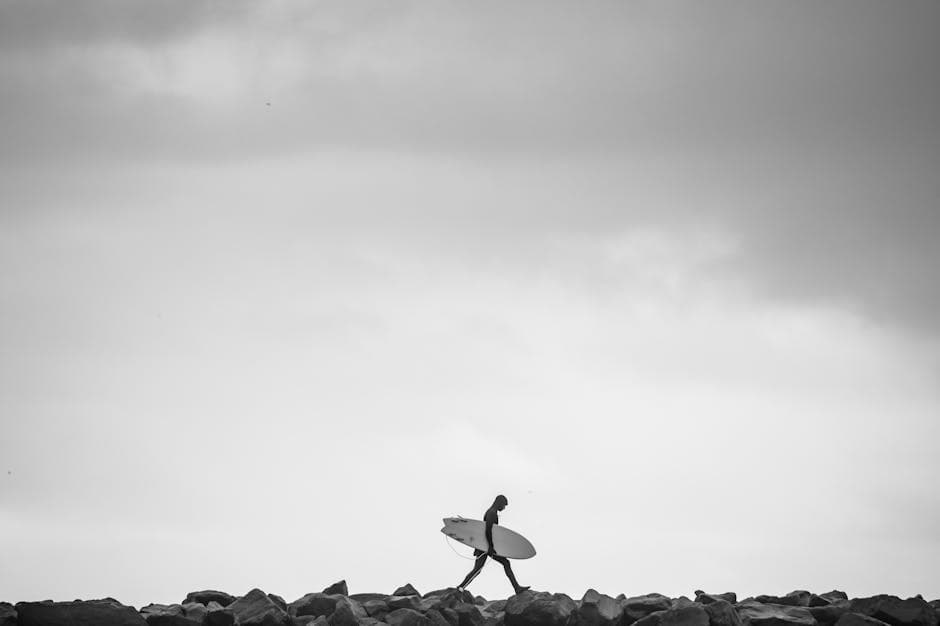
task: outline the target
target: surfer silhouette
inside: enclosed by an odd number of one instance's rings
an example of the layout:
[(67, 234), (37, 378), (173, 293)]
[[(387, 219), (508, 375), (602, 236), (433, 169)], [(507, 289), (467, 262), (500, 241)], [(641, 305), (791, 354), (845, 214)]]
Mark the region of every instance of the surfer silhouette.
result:
[(508, 558), (497, 554), (494, 549), (492, 534), (492, 527), (498, 524), (498, 512), (504, 510), (508, 504), (508, 499), (503, 495), (498, 495), (484, 515), (485, 529), (485, 535), (489, 549), (485, 551), (478, 549), (473, 550), (476, 558), (473, 570), (469, 573), (458, 587), (458, 590), (463, 591), (469, 584), (481, 571), (488, 556), (501, 564), (517, 595), (530, 587), (519, 585), (514, 575)]

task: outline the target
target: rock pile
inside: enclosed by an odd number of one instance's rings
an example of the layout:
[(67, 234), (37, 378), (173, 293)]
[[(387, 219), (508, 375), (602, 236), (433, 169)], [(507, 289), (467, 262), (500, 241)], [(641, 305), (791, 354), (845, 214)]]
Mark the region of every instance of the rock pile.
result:
[(763, 595), (738, 601), (734, 593), (711, 594), (696, 590), (694, 600), (684, 597), (675, 599), (659, 594), (611, 597), (589, 588), (579, 602), (564, 594), (527, 591), (504, 600), (491, 601), (451, 588), (421, 594), (409, 583), (388, 595), (377, 593), (350, 594), (345, 580), (318, 592), (309, 593), (289, 603), (279, 596), (255, 588), (239, 598), (214, 589), (189, 593), (181, 604), (151, 604), (138, 610), (112, 599), (64, 602), (20, 602), (14, 606), (0, 601), (0, 626), (939, 626), (940, 600), (926, 602), (921, 596), (905, 599), (887, 595), (850, 599), (844, 592), (836, 591), (817, 595), (801, 589), (782, 596)]

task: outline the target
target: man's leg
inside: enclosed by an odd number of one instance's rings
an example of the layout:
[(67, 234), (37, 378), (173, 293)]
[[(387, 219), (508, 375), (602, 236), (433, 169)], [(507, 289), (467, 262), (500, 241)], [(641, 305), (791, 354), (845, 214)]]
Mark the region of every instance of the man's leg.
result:
[(480, 550), (474, 550), (474, 556), (477, 557), (473, 570), (469, 573), (458, 587), (458, 589), (463, 590), (479, 573), (482, 569), (485, 563), (487, 557), (486, 553)]
[(510, 581), (513, 586), (515, 592), (519, 593), (530, 588), (528, 587), (524, 587), (518, 584), (513, 572), (508, 558), (500, 556), (493, 557), (496, 561), (502, 564), (505, 572)]

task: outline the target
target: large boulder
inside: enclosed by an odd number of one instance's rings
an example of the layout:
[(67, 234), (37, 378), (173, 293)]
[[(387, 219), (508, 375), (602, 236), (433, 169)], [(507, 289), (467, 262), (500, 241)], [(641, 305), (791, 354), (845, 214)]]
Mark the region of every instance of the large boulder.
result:
[(435, 609), (430, 609), (425, 615), (429, 623), (429, 626), (456, 626), (456, 623), (453, 625), (446, 619), (442, 613)]
[(626, 626), (655, 612), (667, 610), (672, 608), (672, 600), (664, 595), (655, 593), (638, 596), (619, 599), (623, 612), (622, 623)]
[(327, 617), (332, 614), (336, 607), (337, 601), (343, 596), (320, 593), (309, 593), (291, 603), (288, 607), (289, 614), (293, 616), (303, 616), (307, 615)]
[(473, 604), (461, 604), (454, 608), (458, 617), (458, 626), (481, 626), (485, 623), (486, 619), (479, 607)]
[[(415, 595), (409, 595), (405, 596), (391, 596), (385, 601), (391, 611), (403, 608), (406, 608), (421, 612), (425, 612), (422, 609), (422, 597)], [(435, 601), (439, 604), (441, 599), (436, 598), (432, 600)]]
[(844, 601), (848, 599), (847, 594), (841, 591), (835, 590), (824, 594), (812, 594), (810, 598), (808, 606), (811, 607), (817, 607), (828, 606), (832, 604)]
[(402, 608), (391, 612), (385, 617), (384, 621), (390, 626), (429, 626), (430, 620), (423, 614), (412, 609)]
[(361, 604), (369, 616), (381, 620), (390, 611), (389, 607), (385, 601), (376, 599), (377, 600), (368, 600), (362, 603)]
[(583, 624), (587, 626), (595, 626), (613, 624), (619, 624), (623, 613), (623, 609), (620, 603), (612, 597), (600, 593), (593, 589), (588, 589), (582, 598), (578, 611), (578, 624)]
[(753, 599), (764, 604), (774, 604), (790, 606), (808, 607), (813, 594), (808, 591), (802, 590), (796, 590), (783, 596), (760, 595)]
[(709, 604), (720, 601), (724, 601), (734, 605), (737, 601), (737, 597), (735, 592), (729, 592), (714, 594), (706, 593), (700, 590), (695, 590), (695, 601), (704, 604)]
[(392, 596), (402, 596), (421, 595), (409, 582), (403, 586), (400, 587), (393, 592)]
[(708, 615), (710, 626), (743, 626), (743, 622), (734, 607), (732, 603), (720, 598), (703, 605)]
[(182, 606), (178, 604), (167, 605), (157, 604), (151, 604), (141, 608), (140, 612), (144, 617), (149, 626), (201, 626), (203, 620), (187, 616)]
[(816, 620), (808, 608), (774, 604), (764, 604), (751, 600), (736, 604), (736, 609), (745, 626), (817, 626)]
[(838, 622), (841, 617), (849, 611), (850, 602), (847, 600), (833, 600), (830, 604), (823, 606), (810, 606), (808, 609), (820, 626), (832, 626)]
[(262, 590), (255, 588), (250, 591), (244, 596), (239, 598), (227, 607), (235, 616), (240, 626), (290, 626), (290, 615), (274, 601)]
[(233, 626), (235, 623), (235, 615), (228, 607), (224, 607), (219, 603), (211, 600), (206, 606), (207, 612), (204, 621), (204, 626)]
[(578, 605), (570, 597), (564, 594), (553, 594), (546, 592), (538, 592), (526, 591), (508, 598), (505, 608), (505, 626), (565, 626), (577, 611)]
[(636, 621), (634, 626), (709, 626), (709, 616), (703, 604), (690, 602), (687, 598), (685, 603), (677, 601), (674, 607), (663, 611), (654, 612)]
[(224, 592), (215, 590), (198, 591), (190, 592), (182, 603), (184, 605), (191, 602), (196, 602), (207, 605), (211, 602), (216, 602), (224, 608), (235, 601), (236, 597)]
[(0, 626), (17, 626), (17, 613), (13, 606), (6, 602), (0, 602)]
[(341, 580), (324, 589), (323, 592), (324, 594), (333, 595), (339, 595), (348, 596), (348, 586), (345, 580)]
[(370, 617), (365, 610), (358, 602), (347, 597), (340, 597), (337, 602), (334, 612), (329, 618), (329, 624), (332, 626), (359, 626), (360, 620)]
[(917, 596), (903, 600), (895, 596), (887, 595), (878, 595), (873, 597), (853, 599), (849, 603), (849, 611), (863, 615), (870, 616), (893, 626), (938, 626), (938, 617), (935, 609), (921, 597)]
[(99, 600), (60, 602), (22, 602), (15, 605), (18, 626), (146, 626), (145, 618), (132, 607), (126, 606), (111, 598)]

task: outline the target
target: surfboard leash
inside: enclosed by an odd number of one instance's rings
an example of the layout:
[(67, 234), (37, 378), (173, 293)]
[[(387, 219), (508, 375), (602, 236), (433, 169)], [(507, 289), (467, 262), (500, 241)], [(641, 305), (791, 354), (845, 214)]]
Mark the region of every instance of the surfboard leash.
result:
[(453, 548), (452, 544), (449, 537), (445, 533), (443, 535), (445, 542), (456, 555), (464, 559), (476, 561), (477, 557), (469, 557), (462, 554)]

